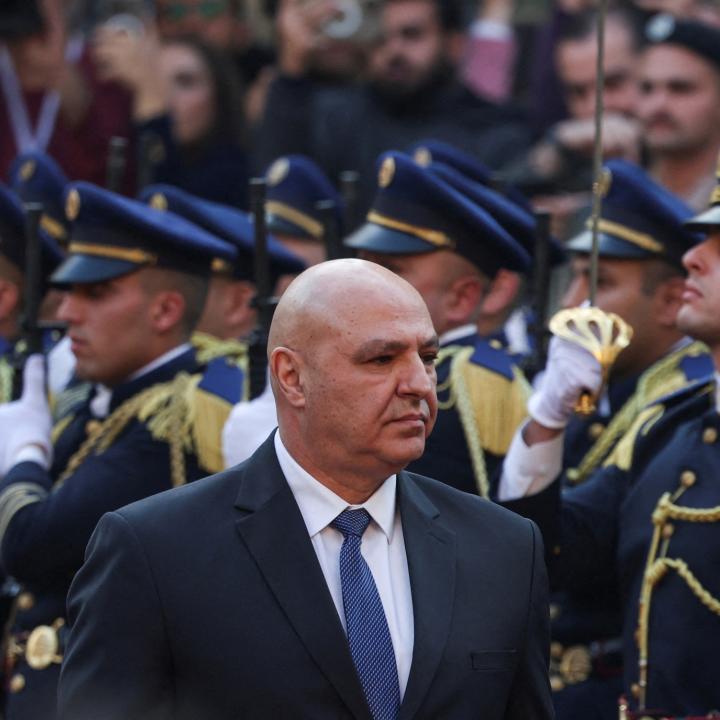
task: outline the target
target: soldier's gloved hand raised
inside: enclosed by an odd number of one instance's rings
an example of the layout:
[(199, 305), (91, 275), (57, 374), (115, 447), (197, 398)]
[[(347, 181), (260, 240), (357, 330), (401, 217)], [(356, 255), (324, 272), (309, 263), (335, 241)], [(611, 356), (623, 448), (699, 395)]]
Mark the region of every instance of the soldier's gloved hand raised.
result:
[(538, 388), (529, 400), (528, 409), (530, 416), (539, 423), (547, 428), (558, 429), (564, 428), (574, 413), (575, 406), (582, 393), (586, 390), (595, 395), (599, 392), (602, 384), (602, 373), (600, 363), (585, 349), (578, 345), (554, 336), (550, 341), (546, 368)]
[(23, 391), (20, 399), (0, 406), (0, 476), (4, 476), (14, 465), (25, 460), (31, 460), (48, 469), (52, 455), (52, 446), (50, 438), (52, 422), (45, 389), (45, 374), (44, 359), (42, 355), (38, 354), (29, 357), (26, 362), (23, 375)]

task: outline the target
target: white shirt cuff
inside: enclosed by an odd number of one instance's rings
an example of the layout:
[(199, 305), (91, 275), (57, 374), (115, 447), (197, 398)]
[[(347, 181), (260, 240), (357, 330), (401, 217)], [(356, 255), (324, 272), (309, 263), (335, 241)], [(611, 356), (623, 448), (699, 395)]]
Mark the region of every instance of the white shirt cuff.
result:
[(515, 500), (529, 494), (535, 494), (545, 489), (560, 475), (562, 468), (564, 433), (559, 434), (557, 438), (549, 441), (528, 446), (525, 442), (522, 435), (525, 423), (516, 432), (504, 462), (503, 470), (498, 489), (498, 500), (503, 501)]
[(49, 465), (49, 459), (47, 454), (42, 448), (37, 445), (32, 444), (22, 447), (16, 454), (13, 465), (16, 465), (23, 462), (33, 462), (39, 465), (44, 469), (48, 469)]

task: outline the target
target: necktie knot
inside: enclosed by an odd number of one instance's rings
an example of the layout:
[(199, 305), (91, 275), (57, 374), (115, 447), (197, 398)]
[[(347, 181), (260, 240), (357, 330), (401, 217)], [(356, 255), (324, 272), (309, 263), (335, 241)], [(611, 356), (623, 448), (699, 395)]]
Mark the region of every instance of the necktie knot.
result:
[(365, 509), (348, 510), (344, 511), (331, 522), (331, 526), (341, 532), (346, 539), (349, 536), (361, 537), (371, 522), (371, 517)]

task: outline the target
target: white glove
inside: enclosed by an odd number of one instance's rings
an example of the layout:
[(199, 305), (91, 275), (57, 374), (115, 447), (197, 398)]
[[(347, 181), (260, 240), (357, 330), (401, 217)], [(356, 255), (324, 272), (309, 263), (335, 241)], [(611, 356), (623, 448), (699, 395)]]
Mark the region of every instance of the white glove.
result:
[(600, 364), (589, 351), (576, 344), (554, 336), (550, 342), (546, 369), (537, 389), (528, 402), (529, 415), (540, 424), (548, 428), (557, 429), (564, 428), (572, 416), (577, 402), (583, 392), (587, 391), (595, 395), (599, 393), (602, 383), (602, 372)]
[(45, 389), (45, 369), (43, 355), (37, 354), (29, 357), (26, 362), (23, 375), (23, 391), (20, 399), (0, 406), (0, 477), (5, 475), (17, 463), (26, 460), (32, 460), (42, 465), (46, 469), (50, 466), (52, 454), (52, 447), (50, 438), (52, 422)]

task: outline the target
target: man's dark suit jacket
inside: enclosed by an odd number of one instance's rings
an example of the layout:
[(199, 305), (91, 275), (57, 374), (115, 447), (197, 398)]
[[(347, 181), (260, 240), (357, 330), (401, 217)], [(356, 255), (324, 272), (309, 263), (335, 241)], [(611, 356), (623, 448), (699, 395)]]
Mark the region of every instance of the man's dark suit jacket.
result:
[[(271, 437), (247, 462), (217, 475), (144, 500), (105, 516), (98, 525), (69, 596), (70, 637), (62, 674), (59, 699), (62, 720), (281, 720), (371, 720), (341, 624), (298, 507), (279, 466)], [(499, 507), (421, 476), (403, 472), (398, 475), (398, 497), (411, 584), (415, 631), (413, 661), (399, 719), (545, 720), (553, 717), (547, 672), (548, 630), (547, 585), (540, 534), (532, 523)]]

